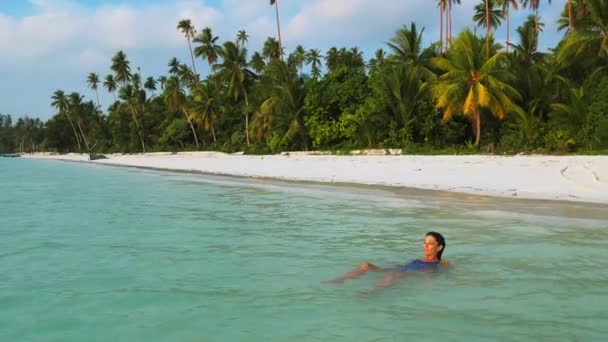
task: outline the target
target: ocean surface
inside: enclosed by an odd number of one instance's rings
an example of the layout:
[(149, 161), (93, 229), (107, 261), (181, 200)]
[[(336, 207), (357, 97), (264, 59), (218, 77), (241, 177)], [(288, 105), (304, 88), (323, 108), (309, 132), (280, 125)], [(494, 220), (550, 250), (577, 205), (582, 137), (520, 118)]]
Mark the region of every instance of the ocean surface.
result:
[[(573, 203), (500, 199), (431, 192), (240, 179), (50, 161), (0, 158), (0, 341), (476, 341), (501, 340), (602, 341), (608, 334), (608, 206)], [(367, 260), (381, 266), (394, 266), (421, 257), (424, 234), (431, 229), (443, 233), (448, 243), (443, 257), (453, 265), (448, 271), (404, 278), (392, 288), (371, 290), (384, 273), (371, 273), (341, 285), (324, 285), (320, 281), (338, 276)]]

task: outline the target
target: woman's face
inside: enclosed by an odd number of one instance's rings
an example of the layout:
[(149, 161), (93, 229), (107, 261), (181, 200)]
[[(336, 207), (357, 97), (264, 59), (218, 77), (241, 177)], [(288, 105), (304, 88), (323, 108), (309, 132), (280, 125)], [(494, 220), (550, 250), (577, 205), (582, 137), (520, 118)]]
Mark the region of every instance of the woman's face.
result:
[(433, 260), (437, 259), (437, 256), (438, 252), (442, 250), (443, 246), (438, 245), (438, 244), (434, 237), (430, 235), (429, 235), (425, 237), (424, 244), (424, 253), (425, 259), (429, 259)]

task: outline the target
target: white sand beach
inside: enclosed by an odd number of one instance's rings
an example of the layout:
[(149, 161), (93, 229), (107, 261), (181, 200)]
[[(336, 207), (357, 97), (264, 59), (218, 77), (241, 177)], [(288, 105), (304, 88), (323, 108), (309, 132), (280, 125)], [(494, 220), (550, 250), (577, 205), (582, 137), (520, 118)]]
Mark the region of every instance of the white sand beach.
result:
[(312, 155), (300, 154), (261, 156), (231, 155), (213, 152), (187, 152), (178, 154), (164, 153), (155, 153), (132, 155), (106, 155), (108, 159), (89, 161), (88, 155), (73, 154), (63, 155), (35, 154), (22, 157), (75, 161), (107, 165), (125, 166), (248, 177), (270, 178), (284, 180), (363, 184), (445, 191), (478, 195), (533, 199), (559, 200), (608, 204), (608, 156), (488, 156), (484, 155), (466, 156), (356, 156)]

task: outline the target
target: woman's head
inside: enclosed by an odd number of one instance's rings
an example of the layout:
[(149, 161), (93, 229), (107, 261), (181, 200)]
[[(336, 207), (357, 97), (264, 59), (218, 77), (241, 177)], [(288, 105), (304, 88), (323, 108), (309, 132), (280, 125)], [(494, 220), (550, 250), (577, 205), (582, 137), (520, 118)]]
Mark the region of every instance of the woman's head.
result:
[(446, 245), (444, 237), (440, 234), (436, 232), (429, 232), (425, 235), (424, 246), (424, 254), (426, 259), (434, 259), (441, 260), (441, 257)]

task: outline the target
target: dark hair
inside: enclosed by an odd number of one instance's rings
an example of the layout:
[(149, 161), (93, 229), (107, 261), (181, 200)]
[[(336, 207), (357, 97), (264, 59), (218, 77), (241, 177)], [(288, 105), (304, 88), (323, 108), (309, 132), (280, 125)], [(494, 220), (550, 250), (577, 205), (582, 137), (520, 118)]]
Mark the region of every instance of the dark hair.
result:
[(437, 257), (438, 260), (441, 260), (442, 253), (444, 252), (446, 247), (446, 243), (444, 237), (439, 233), (433, 231), (429, 232), (424, 236), (431, 236), (434, 238), (438, 245), (440, 245), (444, 247), (438, 252)]

